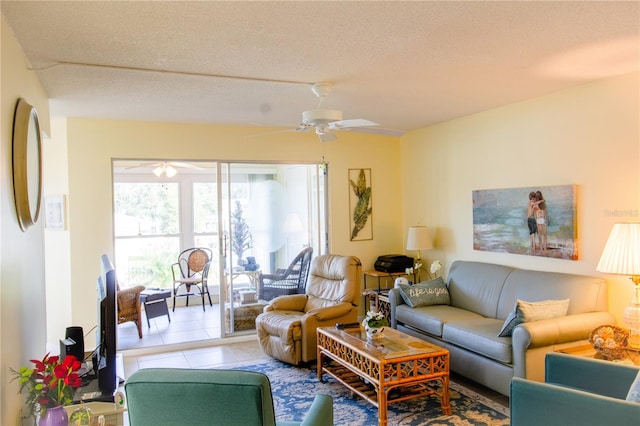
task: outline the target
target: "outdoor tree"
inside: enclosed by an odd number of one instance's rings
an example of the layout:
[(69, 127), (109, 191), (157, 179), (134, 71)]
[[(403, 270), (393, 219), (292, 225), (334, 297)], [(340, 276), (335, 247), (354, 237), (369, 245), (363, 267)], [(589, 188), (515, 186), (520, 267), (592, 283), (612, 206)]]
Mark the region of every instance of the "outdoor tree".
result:
[(235, 201), (235, 208), (232, 213), (231, 219), (232, 229), (232, 239), (231, 237), (232, 251), (236, 254), (238, 262), (241, 260), (245, 251), (253, 247), (253, 239), (249, 227), (243, 214), (242, 208), (239, 201)]

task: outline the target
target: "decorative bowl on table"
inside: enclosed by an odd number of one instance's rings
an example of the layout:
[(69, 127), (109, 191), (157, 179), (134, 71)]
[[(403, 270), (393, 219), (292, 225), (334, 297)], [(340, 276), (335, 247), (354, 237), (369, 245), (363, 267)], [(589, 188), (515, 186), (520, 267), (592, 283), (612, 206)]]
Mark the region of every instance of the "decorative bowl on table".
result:
[(628, 341), (629, 331), (623, 328), (613, 325), (603, 325), (594, 329), (590, 334), (589, 341), (597, 352), (604, 358), (608, 360), (618, 360), (626, 358), (626, 352)]

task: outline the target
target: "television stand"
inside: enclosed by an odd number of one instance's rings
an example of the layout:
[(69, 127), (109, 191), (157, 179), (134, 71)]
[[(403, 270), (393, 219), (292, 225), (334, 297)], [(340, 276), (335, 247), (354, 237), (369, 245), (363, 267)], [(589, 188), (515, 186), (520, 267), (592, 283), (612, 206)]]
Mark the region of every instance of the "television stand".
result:
[(75, 404), (83, 402), (99, 401), (102, 402), (114, 402), (114, 395), (109, 393), (104, 393), (100, 390), (98, 376), (88, 381), (86, 385), (76, 388), (73, 397), (73, 403)]
[[(73, 397), (73, 403), (76, 404), (82, 402), (86, 402), (95, 401), (112, 403), (115, 402), (114, 397), (117, 390), (117, 387), (123, 383), (125, 379), (124, 374), (123, 358), (121, 353), (116, 353), (116, 378), (118, 382), (112, 394), (105, 394), (100, 390), (98, 377), (99, 373), (81, 377), (85, 383), (82, 387), (76, 388)], [(88, 371), (93, 371), (92, 364), (83, 364), (84, 369)]]

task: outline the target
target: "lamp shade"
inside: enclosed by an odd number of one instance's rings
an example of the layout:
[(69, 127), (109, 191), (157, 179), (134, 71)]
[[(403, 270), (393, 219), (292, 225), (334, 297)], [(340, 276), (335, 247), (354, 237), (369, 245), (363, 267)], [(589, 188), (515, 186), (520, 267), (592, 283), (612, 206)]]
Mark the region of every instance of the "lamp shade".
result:
[(433, 246), (429, 232), (428, 228), (425, 226), (410, 226), (409, 229), (406, 250), (428, 250), (433, 248)]
[(596, 269), (600, 272), (612, 274), (618, 274), (632, 276), (636, 276), (640, 275), (640, 222), (627, 222), (614, 224)]

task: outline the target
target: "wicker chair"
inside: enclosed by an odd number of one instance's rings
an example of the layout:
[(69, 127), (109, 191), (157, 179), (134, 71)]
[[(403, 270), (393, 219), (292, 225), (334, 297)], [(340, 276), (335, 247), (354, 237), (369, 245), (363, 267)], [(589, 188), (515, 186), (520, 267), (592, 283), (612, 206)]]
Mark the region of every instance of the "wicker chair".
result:
[[(176, 297), (186, 297), (186, 306), (189, 306), (189, 296), (194, 295), (199, 295), (202, 300), (203, 312), (205, 309), (205, 294), (208, 298), (210, 306), (212, 306), (212, 301), (208, 287), (208, 274), (212, 257), (212, 250), (208, 248), (198, 247), (183, 250), (178, 257), (178, 262), (172, 264), (173, 286), (173, 310), (175, 313)], [(186, 292), (179, 292), (184, 285)], [(191, 291), (193, 287), (196, 291)]]
[(273, 274), (259, 274), (258, 279), (259, 282), (258, 295), (259, 300), (269, 301), (278, 296), (293, 294), (304, 293), (308, 276), (313, 251), (313, 247), (307, 247), (296, 256), (287, 269), (279, 269)]
[(141, 285), (121, 290), (118, 284), (117, 292), (118, 324), (121, 324), (127, 322), (135, 322), (138, 330), (139, 338), (142, 338), (142, 319), (141, 310), (140, 293), (146, 288)]

